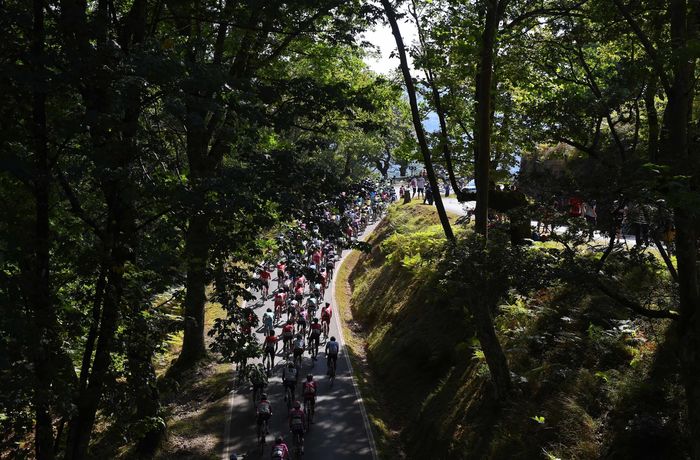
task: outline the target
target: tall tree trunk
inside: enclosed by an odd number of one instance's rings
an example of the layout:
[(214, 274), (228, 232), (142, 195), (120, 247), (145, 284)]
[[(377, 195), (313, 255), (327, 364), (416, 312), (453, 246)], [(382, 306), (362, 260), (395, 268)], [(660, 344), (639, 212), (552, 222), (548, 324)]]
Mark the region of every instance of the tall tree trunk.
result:
[[(117, 327), (123, 288), (123, 276), (126, 261), (125, 256), (127, 249), (120, 245), (110, 250), (110, 270), (107, 279), (99, 333), (94, 360), (87, 387), (81, 394), (77, 403), (77, 414), (70, 420), (65, 458), (72, 460), (82, 460), (86, 458), (92, 431), (103, 390), (111, 363), (111, 352), (113, 348), (114, 335)], [(108, 233), (112, 241), (120, 236), (123, 219), (123, 213), (118, 211), (118, 207), (110, 206), (109, 218), (114, 224)]]
[(441, 130), (441, 145), (449, 180), (457, 198), (460, 201), (465, 201), (462, 192), (457, 183), (453, 165), (451, 150), (449, 146), (449, 139), (446, 120), (446, 116), (442, 106), (442, 103), (440, 94), (431, 72), (430, 78), (428, 80), (433, 96), (435, 108), (438, 118)]
[[(445, 162), (445, 166), (447, 170), (450, 183), (458, 200), (463, 201), (463, 194), (457, 183), (454, 171), (452, 156), (449, 144), (449, 138), (446, 120), (446, 115), (442, 105), (441, 96), (435, 78), (435, 74), (432, 68), (426, 67), (425, 73), (427, 82), (431, 90), (434, 102), (434, 108), (439, 120), (441, 136), (441, 148)], [(417, 28), (419, 41), (424, 55), (427, 51), (427, 46), (425, 36), (418, 13), (418, 8), (415, 0), (412, 0), (412, 8), (408, 8), (413, 17), (416, 28)]]
[(454, 241), (455, 238), (440, 195), (438, 185), (433, 166), (431, 157), (431, 153), (426, 140), (418, 107), (416, 93), (408, 65), (405, 48), (394, 10), (389, 0), (381, 0), (386, 15), (394, 35), (401, 64), (401, 68), (410, 102), (413, 122), (419, 144), (424, 160), (426, 170), (431, 188), (434, 192), (435, 203), (440, 221), (442, 225), (446, 238), (450, 241)]
[(494, 51), (499, 18), (498, 19), (499, 4), (498, 0), (484, 0), (486, 11), (480, 51), (476, 89), (476, 128), (474, 134), (476, 150), (475, 168), (476, 196), (475, 223), (475, 230), (484, 236), (488, 236), (488, 203), (490, 183), (490, 170), (492, 111), (491, 105), (492, 97), (492, 86)]
[[(697, 230), (698, 220), (691, 210), (679, 205), (674, 211), (676, 231), (677, 264), (681, 320), (679, 331), (681, 374), (686, 394), (692, 457), (700, 460), (700, 289), (698, 277), (697, 242)], [(695, 71), (695, 60), (687, 59), (689, 43), (698, 38), (697, 15), (700, 11), (697, 0), (692, 1), (689, 15), (687, 0), (671, 0), (669, 6), (673, 60), (673, 80), (664, 115), (665, 131), (668, 135), (664, 140), (662, 160), (671, 162), (675, 174), (683, 174), (688, 171), (697, 171), (700, 166), (700, 159), (697, 151), (689, 149), (690, 138), (689, 127), (692, 122), (693, 86), (693, 79)], [(698, 179), (694, 178), (689, 185), (691, 191), (698, 193)]]
[(185, 235), (185, 254), (187, 261), (186, 295), (184, 301), (184, 329), (183, 346), (176, 365), (179, 370), (186, 369), (190, 367), (206, 355), (204, 336), (204, 322), (206, 298), (206, 287), (208, 283), (207, 269), (209, 260), (209, 216), (202, 210), (190, 218), (189, 226)]
[(129, 342), (127, 346), (128, 365), (129, 369), (128, 380), (135, 402), (136, 410), (134, 417), (136, 424), (146, 424), (146, 430), (141, 429), (137, 430), (142, 434), (136, 441), (132, 454), (137, 457), (146, 458), (151, 458), (159, 445), (161, 438), (164, 433), (164, 426), (156, 424), (154, 420), (160, 413), (161, 408), (154, 367), (152, 363), (152, 357), (154, 353), (154, 345), (149, 335), (149, 325), (141, 314), (141, 310), (138, 306), (133, 309), (134, 316), (130, 321), (131, 328)]
[(54, 444), (53, 421), (50, 408), (51, 404), (52, 381), (55, 375), (53, 356), (57, 345), (55, 338), (56, 317), (51, 296), (50, 263), (50, 236), (49, 203), (50, 171), (46, 113), (46, 99), (44, 57), (45, 28), (44, 23), (44, 0), (33, 0), (33, 21), (31, 47), (31, 65), (35, 74), (36, 81), (32, 96), (33, 130), (36, 176), (34, 185), (35, 211), (35, 219), (33, 282), (29, 288), (33, 306), (34, 330), (32, 334), (34, 341), (34, 369), (36, 381), (34, 389), (33, 402), (36, 416), (35, 427), (35, 453), (38, 460), (54, 459), (53, 442)]

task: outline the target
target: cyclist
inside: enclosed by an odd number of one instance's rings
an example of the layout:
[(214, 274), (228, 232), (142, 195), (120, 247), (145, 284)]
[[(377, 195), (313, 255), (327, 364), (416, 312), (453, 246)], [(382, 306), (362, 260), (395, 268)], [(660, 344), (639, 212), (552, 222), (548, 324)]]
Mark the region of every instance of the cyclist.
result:
[(322, 327), (319, 322), (318, 318), (313, 318), (312, 323), (310, 326), (309, 339), (308, 337), (309, 348), (309, 352), (314, 360), (318, 359), (317, 358), (319, 344)]
[(278, 344), (279, 338), (275, 335), (274, 330), (270, 330), (264, 342), (264, 351), (263, 362), (268, 358), (270, 365), (270, 369), (274, 368), (274, 358), (276, 353), (278, 349)]
[(286, 265), (284, 260), (279, 260), (279, 261), (276, 266), (277, 271), (278, 287), (282, 286), (285, 280), (286, 276)]
[[(272, 410), (271, 405), (267, 398), (267, 394), (263, 393), (256, 409), (258, 433), (260, 433), (261, 428), (264, 422), (269, 422), (272, 415)], [(268, 434), (267, 430), (264, 434)]]
[(268, 382), (267, 376), (265, 372), (264, 368), (262, 364), (248, 366), (249, 377), (253, 388), (253, 394), (262, 393)]
[(282, 330), (283, 346), (284, 350), (287, 350), (293, 338), (294, 334), (294, 325), (292, 320), (290, 318), (285, 325)]
[(304, 335), (306, 334), (307, 321), (308, 315), (306, 310), (302, 307), (297, 316), (297, 332)]
[(326, 345), (325, 351), (327, 358), (328, 375), (330, 375), (331, 361), (333, 362), (334, 368), (337, 364), (337, 359), (339, 351), (339, 344), (336, 340), (335, 337), (331, 337), (329, 342)]
[(301, 362), (301, 358), (305, 349), (305, 342), (302, 334), (297, 334), (293, 344), (293, 359), (295, 363), (298, 358)]
[(324, 306), (321, 311), (321, 315), (322, 329), (324, 334), (324, 338), (328, 337), (329, 330), (332, 314), (332, 310), (329, 302), (326, 302)]
[(292, 320), (294, 319), (296, 315), (299, 303), (296, 299), (291, 301), (287, 309), (288, 319), (288, 320)]
[(328, 274), (326, 269), (322, 267), (320, 274), (320, 292), (322, 299), (325, 295), (325, 291), (328, 286)]
[(266, 312), (263, 315), (262, 320), (264, 331), (264, 335), (268, 336), (271, 331), (274, 335), (274, 329), (273, 325), (274, 321), (274, 315), (271, 308), (267, 308)]
[(297, 382), (298, 371), (292, 362), (288, 362), (286, 367), (284, 368), (282, 378), (283, 384), (285, 388), (285, 396), (284, 400), (287, 401), (287, 394), (286, 390), (289, 389), (291, 392), (291, 396), (293, 400), (295, 396), (295, 390)]
[(275, 317), (280, 318), (283, 310), (286, 304), (287, 294), (282, 288), (275, 296), (274, 304), (275, 308)]
[(328, 259), (326, 263), (326, 267), (327, 277), (329, 282), (332, 280), (334, 272), (335, 266), (335, 254), (332, 253), (328, 255)]
[(271, 455), (271, 460), (289, 460), (289, 449), (282, 436), (278, 436), (275, 440), (275, 444), (272, 448)]
[(299, 435), (302, 455), (304, 452), (304, 438), (305, 416), (303, 411), (301, 408), (301, 403), (298, 401), (294, 401), (293, 407), (289, 413), (289, 425), (290, 429), (295, 436)]
[(307, 305), (307, 309), (315, 315), (315, 312), (317, 308), (317, 300), (315, 297), (311, 296), (307, 299), (306, 307)]
[(306, 282), (306, 278), (302, 275), (296, 279), (295, 282), (295, 292), (299, 292), (303, 294), (304, 289)]
[(271, 278), (271, 274), (267, 267), (263, 267), (260, 273), (260, 277), (262, 284), (262, 293), (263, 299), (266, 299), (269, 293), (269, 287)]
[[(315, 405), (317, 390), (317, 382), (313, 380), (313, 375), (308, 373), (306, 382), (303, 383), (303, 391), (304, 401), (308, 408), (308, 410), (310, 413)], [(313, 423), (313, 419), (311, 419), (309, 423)]]
[(313, 252), (312, 257), (312, 258), (313, 263), (318, 271), (321, 267), (321, 262), (323, 258), (323, 254), (320, 248)]

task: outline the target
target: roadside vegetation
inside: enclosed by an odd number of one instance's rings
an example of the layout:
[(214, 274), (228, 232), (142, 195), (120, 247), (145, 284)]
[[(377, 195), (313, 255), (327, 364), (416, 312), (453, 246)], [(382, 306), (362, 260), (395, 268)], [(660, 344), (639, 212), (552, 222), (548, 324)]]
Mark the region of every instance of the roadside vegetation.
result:
[[(587, 288), (574, 278), (554, 277), (547, 285), (528, 292), (508, 291), (499, 301), (494, 313), (496, 330), (512, 372), (514, 390), (510, 400), (496, 400), (488, 368), (467, 305), (484, 294), (478, 291), (458, 289), (448, 281), (446, 243), (432, 233), (441, 230), (433, 208), (413, 204), (394, 206), (373, 237), (376, 248), (371, 254), (360, 255), (349, 276), (352, 316), (364, 333), (363, 351), (372, 374), (370, 396), (383, 404), (367, 404), (389, 420), (408, 458), (563, 458), (592, 459), (607, 456), (614, 458), (682, 458), (687, 450), (682, 387), (678, 380), (678, 370), (667, 352), (668, 322), (639, 319), (608, 296)], [(653, 262), (628, 272), (619, 261), (621, 284), (639, 291), (657, 289), (667, 282), (665, 271)], [(529, 250), (546, 253), (552, 249), (544, 245)], [(391, 450), (385, 452), (384, 458), (391, 458)], [(463, 230), (467, 239), (472, 228)]]

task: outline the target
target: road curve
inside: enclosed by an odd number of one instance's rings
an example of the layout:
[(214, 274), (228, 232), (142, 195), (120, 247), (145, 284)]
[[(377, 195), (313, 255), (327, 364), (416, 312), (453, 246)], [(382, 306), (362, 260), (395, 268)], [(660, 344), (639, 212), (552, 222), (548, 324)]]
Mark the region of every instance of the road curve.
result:
[[(377, 460), (377, 453), (369, 422), (359, 389), (354, 379), (350, 359), (346, 352), (335, 296), (335, 276), (330, 287), (326, 290), (325, 301), (331, 302), (334, 314), (330, 327), (330, 334), (340, 341), (341, 345), (335, 381), (332, 386), (326, 374), (325, 341), (321, 341), (318, 358), (315, 362), (305, 352), (300, 375), (304, 377), (311, 372), (319, 385), (314, 423), (305, 439), (305, 460)], [(275, 367), (266, 392), (272, 405), (273, 415), (270, 422), (270, 433), (267, 444), (261, 453), (256, 443), (255, 414), (250, 386), (235, 388), (230, 395), (229, 412), (225, 429), (222, 459), (228, 460), (231, 453), (243, 454), (246, 459), (268, 459), (274, 437), (281, 434), (292, 448), (287, 422), (287, 411), (281, 379), (281, 373), (283, 360), (280, 342), (280, 349), (275, 359)], [(273, 308), (273, 299), (268, 299), (263, 306), (254, 310), (260, 318), (267, 308)], [(343, 251), (340, 262), (336, 264), (336, 274), (350, 251)], [(363, 240), (373, 231), (376, 224), (366, 230)], [(261, 342), (263, 336), (260, 329), (254, 333)], [(276, 325), (277, 335), (281, 332), (282, 323)], [(271, 289), (277, 287), (277, 280), (272, 280)], [(298, 386), (297, 395), (301, 392)]]

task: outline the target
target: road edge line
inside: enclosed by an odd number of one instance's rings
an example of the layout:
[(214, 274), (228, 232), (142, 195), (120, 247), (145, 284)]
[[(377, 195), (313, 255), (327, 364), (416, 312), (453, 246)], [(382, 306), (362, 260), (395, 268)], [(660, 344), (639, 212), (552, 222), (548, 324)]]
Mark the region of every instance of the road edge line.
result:
[[(374, 460), (378, 460), (378, 452), (372, 429), (362, 395), (354, 375), (354, 371), (351, 360), (347, 351), (343, 355), (348, 367), (356, 398), (359, 404), (360, 410), (370, 446), (371, 453)], [(350, 249), (346, 254), (341, 256), (340, 262), (336, 268), (335, 266), (333, 279), (330, 286), (331, 292), (331, 300), (335, 308), (335, 320), (338, 330), (341, 346), (346, 350), (345, 342), (344, 338), (343, 325), (339, 318), (340, 312), (335, 294), (335, 288), (337, 277), (341, 267), (349, 254), (354, 250)], [(385, 219), (383, 218), (371, 227), (372, 230), (362, 235), (361, 241), (365, 241), (374, 231), (376, 227)]]

